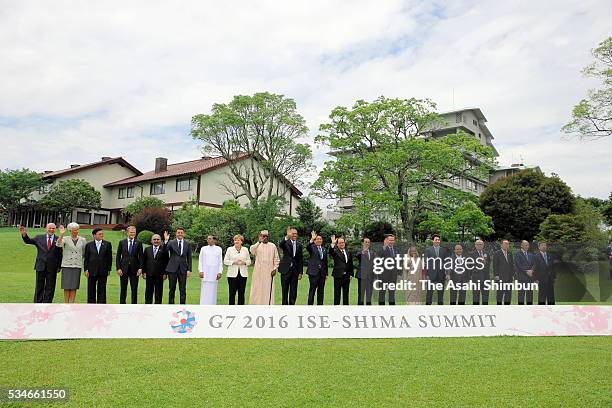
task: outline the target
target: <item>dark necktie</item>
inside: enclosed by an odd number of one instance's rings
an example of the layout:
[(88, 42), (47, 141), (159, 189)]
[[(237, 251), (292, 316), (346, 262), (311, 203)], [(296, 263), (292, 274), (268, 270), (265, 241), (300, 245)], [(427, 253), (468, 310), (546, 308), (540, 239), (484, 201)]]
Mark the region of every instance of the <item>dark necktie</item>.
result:
[(323, 252), (321, 246), (318, 246), (319, 254), (320, 254), (320, 258), (322, 261), (323, 257)]
[(52, 245), (52, 241), (50, 236), (48, 236), (47, 248), (49, 252), (49, 249), (50, 251)]
[(132, 249), (133, 243), (132, 245), (132, 240), (129, 240), (128, 252), (130, 256), (132, 253)]

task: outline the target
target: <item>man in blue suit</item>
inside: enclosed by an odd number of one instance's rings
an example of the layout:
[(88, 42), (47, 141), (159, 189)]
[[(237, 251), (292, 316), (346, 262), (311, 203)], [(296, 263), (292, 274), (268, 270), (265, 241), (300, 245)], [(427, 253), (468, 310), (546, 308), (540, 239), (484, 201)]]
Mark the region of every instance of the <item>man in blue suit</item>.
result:
[(34, 267), (36, 272), (36, 282), (34, 298), (34, 303), (52, 303), (54, 295), (57, 275), (61, 267), (62, 255), (62, 249), (56, 246), (57, 237), (55, 236), (56, 224), (50, 223), (46, 225), (47, 234), (38, 235), (33, 238), (29, 237), (24, 226), (20, 225), (19, 230), (25, 244), (34, 245), (37, 249), (37, 254)]
[[(534, 257), (529, 251), (530, 243), (524, 239), (521, 243), (521, 249), (515, 253), (514, 265), (515, 267), (515, 276), (520, 283), (526, 284), (533, 283), (535, 278), (534, 273)], [(533, 305), (533, 290), (520, 289), (518, 292), (518, 305), (525, 305), (525, 298), (528, 305)]]
[(314, 231), (311, 231), (311, 239), (307, 246), (307, 250), (310, 255), (307, 268), (307, 274), (309, 277), (310, 284), (308, 296), (308, 304), (313, 306), (315, 294), (317, 295), (317, 305), (323, 305), (324, 301), (324, 290), (325, 284), (328, 274), (328, 251), (323, 247), (323, 238)]
[(192, 251), (189, 242), (184, 239), (185, 232), (183, 228), (177, 228), (175, 233), (176, 239), (169, 241), (170, 236), (168, 232), (164, 232), (164, 244), (162, 248), (162, 253), (169, 253), (169, 260), (166, 269), (169, 282), (169, 304), (175, 304), (175, 294), (177, 282), (179, 287), (180, 304), (186, 304), (186, 280), (191, 274), (193, 264)]
[[(441, 239), (438, 234), (433, 234), (432, 239), (433, 245), (425, 250), (425, 258), (428, 280), (432, 283), (444, 286), (446, 278), (446, 272), (444, 268), (444, 263), (448, 257), (448, 253), (446, 249), (440, 245)], [(426, 292), (426, 305), (432, 305), (434, 289), (428, 288)], [(444, 305), (444, 289), (437, 290), (437, 303), (440, 305)]]

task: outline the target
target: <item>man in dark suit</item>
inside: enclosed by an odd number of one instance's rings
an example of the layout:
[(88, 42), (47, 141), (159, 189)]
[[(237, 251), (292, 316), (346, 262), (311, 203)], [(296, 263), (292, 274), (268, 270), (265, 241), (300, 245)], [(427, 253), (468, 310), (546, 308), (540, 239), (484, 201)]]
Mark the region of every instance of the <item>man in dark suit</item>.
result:
[[(454, 248), (454, 252), (451, 257), (452, 261), (452, 267), (447, 270), (447, 274), (450, 282), (451, 280), (454, 286), (460, 286), (466, 284), (469, 280), (469, 273), (465, 261), (466, 259), (463, 255), (463, 246), (460, 244), (456, 244)], [(450, 305), (465, 305), (466, 295), (466, 290), (461, 288), (457, 289), (451, 287), (450, 294)]]
[(344, 237), (337, 238), (332, 234), (331, 241), (331, 248), (330, 253), (334, 262), (332, 273), (334, 280), (334, 305), (339, 305), (342, 297), (342, 305), (349, 305), (349, 295), (350, 283), (353, 277), (354, 271), (352, 256), (348, 252), (346, 248), (346, 243)]
[(489, 295), (489, 290), (485, 288), (485, 281), (489, 279), (489, 256), (484, 250), (484, 242), (479, 239), (475, 241), (475, 248), (471, 255), (473, 262), (473, 266), (471, 270), (471, 281), (475, 282), (478, 286), (478, 289), (473, 289), (473, 304), (477, 305), (481, 304), (488, 305)]
[[(439, 234), (433, 234), (432, 239), (433, 244), (432, 247), (427, 248), (425, 254), (425, 265), (429, 282), (437, 285), (441, 284), (443, 289), (437, 289), (437, 301), (438, 305), (444, 305), (444, 287), (446, 276), (444, 265), (448, 257), (448, 253), (446, 248), (440, 246), (441, 240)], [(426, 305), (432, 305), (434, 289), (428, 287), (426, 291)]]
[[(383, 248), (377, 256), (378, 258), (382, 258), (383, 272), (378, 277), (381, 282), (381, 288), (378, 292), (378, 301), (379, 305), (385, 305), (386, 299), (386, 294), (388, 291), (388, 301), (389, 305), (395, 305), (395, 289), (390, 289), (388, 285), (397, 283), (397, 279), (401, 269), (398, 269), (395, 261), (397, 253), (395, 246), (395, 235), (391, 234), (387, 234), (384, 239), (383, 244)], [(392, 268), (388, 268), (384, 266), (388, 257), (394, 260)]]
[(298, 282), (302, 277), (303, 273), (303, 253), (302, 246), (297, 240), (297, 229), (289, 227), (286, 232), (286, 236), (280, 242), (278, 246), (281, 249), (282, 253), (278, 269), (281, 275), (282, 301), (282, 305), (296, 305)]
[(323, 238), (314, 231), (311, 231), (311, 239), (307, 246), (307, 251), (310, 255), (306, 272), (309, 277), (309, 282), (310, 284), (308, 296), (308, 305), (314, 305), (314, 298), (316, 292), (317, 300), (317, 305), (324, 305), (324, 290), (325, 284), (328, 274), (328, 252), (323, 246)]
[(547, 251), (547, 242), (540, 242), (538, 245), (539, 252), (534, 256), (534, 274), (535, 278), (538, 282), (538, 305), (555, 305), (554, 285), (556, 277), (555, 271), (553, 267), (553, 262)]
[(364, 300), (366, 305), (371, 305), (371, 302), (373, 290), (373, 283), (375, 279), (373, 272), (373, 262), (374, 256), (370, 248), (371, 242), (370, 238), (364, 237), (362, 241), (362, 248), (356, 252), (356, 256), (358, 263), (355, 276), (358, 280), (358, 305), (364, 305)]
[(36, 278), (34, 299), (34, 303), (52, 303), (55, 291), (57, 275), (61, 267), (62, 257), (62, 249), (56, 246), (57, 237), (55, 236), (56, 224), (50, 223), (46, 225), (47, 234), (38, 235), (33, 238), (29, 237), (24, 226), (20, 225), (19, 229), (23, 242), (30, 245), (34, 245), (37, 249), (37, 254), (34, 267), (36, 274)]
[(94, 240), (87, 243), (85, 247), (84, 260), (84, 274), (88, 280), (88, 303), (93, 303), (106, 304), (106, 285), (108, 276), (112, 268), (113, 257), (112, 252), (112, 246), (110, 242), (103, 240), (104, 234), (103, 230), (99, 228), (95, 228), (92, 232)]
[[(524, 239), (521, 243), (521, 249), (515, 253), (514, 265), (515, 267), (515, 275), (518, 281), (523, 284), (529, 284), (534, 282), (534, 257), (529, 251), (529, 242)], [(525, 298), (528, 305), (533, 305), (533, 290), (521, 289), (518, 292), (518, 305), (525, 305)]]
[(151, 241), (152, 245), (144, 249), (142, 267), (142, 275), (146, 282), (145, 293), (145, 304), (152, 304), (153, 300), (153, 294), (155, 294), (155, 304), (161, 304), (163, 295), (163, 284), (167, 276), (166, 271), (168, 260), (168, 252), (162, 251), (160, 234), (153, 234)]
[(178, 282), (180, 297), (180, 304), (186, 304), (186, 280), (191, 274), (193, 262), (192, 255), (192, 251), (189, 242), (183, 238), (185, 232), (183, 228), (177, 228), (174, 240), (169, 241), (170, 236), (168, 232), (164, 232), (164, 239), (163, 252), (169, 253), (169, 260), (166, 269), (168, 275), (169, 285), (169, 304), (175, 304), (175, 295), (177, 280)]
[(120, 278), (120, 304), (126, 303), (128, 281), (129, 281), (131, 293), (131, 304), (137, 304), (138, 290), (138, 284), (139, 278), (142, 272), (142, 268), (143, 246), (141, 241), (136, 238), (136, 226), (129, 226), (127, 229), (127, 238), (120, 241), (118, 245), (116, 256), (116, 265), (117, 273)]
[[(493, 256), (493, 271), (496, 283), (513, 283), (515, 271), (513, 259), (509, 251), (509, 241), (503, 239), (500, 250), (496, 251)], [(496, 292), (497, 305), (511, 305), (512, 290), (498, 289)]]

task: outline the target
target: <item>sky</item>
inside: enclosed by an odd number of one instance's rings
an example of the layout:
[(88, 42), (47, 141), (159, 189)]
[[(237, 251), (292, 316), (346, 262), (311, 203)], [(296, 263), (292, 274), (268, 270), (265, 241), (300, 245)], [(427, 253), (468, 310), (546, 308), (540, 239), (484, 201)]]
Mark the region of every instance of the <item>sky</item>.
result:
[[(0, 168), (28, 168), (38, 171), (59, 169), (99, 160), (103, 156), (122, 156), (142, 171), (152, 170), (155, 157), (167, 157), (170, 163), (199, 158), (201, 145), (189, 135), (191, 116), (209, 112), (214, 103), (228, 103), (234, 95), (266, 91), (293, 97), (311, 132), (303, 142), (311, 142), (334, 106), (350, 106), (358, 99), (373, 100), (380, 95), (401, 98), (431, 98), (440, 111), (478, 106), (487, 118), (501, 164), (522, 163), (539, 166), (548, 175), (556, 172), (578, 195), (606, 198), (612, 189), (612, 138), (594, 141), (566, 140), (560, 129), (570, 118), (572, 107), (597, 83), (582, 76), (580, 70), (593, 60), (589, 51), (612, 33), (612, 1), (394, 1), (272, 1), (194, 2), (122, 1), (87, 2), (0, 1)], [(328, 158), (325, 147), (313, 146), (317, 168)]]

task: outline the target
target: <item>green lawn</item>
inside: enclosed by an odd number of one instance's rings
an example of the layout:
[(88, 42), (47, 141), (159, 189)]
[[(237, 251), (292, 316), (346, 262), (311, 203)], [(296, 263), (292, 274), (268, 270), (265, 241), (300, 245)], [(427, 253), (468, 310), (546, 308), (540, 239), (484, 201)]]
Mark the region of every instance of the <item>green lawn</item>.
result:
[[(546, 338), (498, 337), (494, 338), (473, 338), (269, 340), (256, 339), (97, 340), (25, 341), (0, 341), (0, 388), (17, 387), (68, 387), (71, 391), (68, 406), (91, 407), (236, 406), (286, 407), (347, 406), (509, 406), (547, 406), (612, 407), (612, 339), (608, 337), (568, 337)], [(32, 271), (34, 248), (21, 243), (16, 229), (0, 229), (0, 302), (30, 302), (33, 295), (34, 275)], [(188, 303), (197, 303), (199, 296), (199, 278), (189, 279)], [(118, 302), (118, 278), (115, 274), (109, 281), (108, 292), (109, 302)], [(222, 278), (219, 291), (219, 303), (227, 302), (227, 283)], [(300, 286), (299, 303), (305, 303), (308, 284), (305, 280)], [(106, 235), (114, 244), (122, 237), (116, 231)], [(332, 300), (332, 285), (327, 285), (326, 304)], [(15, 407), (45, 405), (38, 403), (13, 403)], [(58, 283), (55, 301), (63, 301), (62, 292)], [(80, 290), (76, 301), (85, 302), (85, 290)], [(139, 294), (143, 302), (144, 285)], [(84, 278), (80, 287), (86, 288)]]

